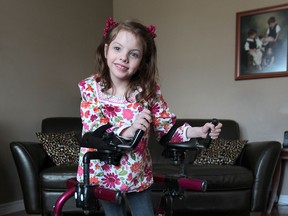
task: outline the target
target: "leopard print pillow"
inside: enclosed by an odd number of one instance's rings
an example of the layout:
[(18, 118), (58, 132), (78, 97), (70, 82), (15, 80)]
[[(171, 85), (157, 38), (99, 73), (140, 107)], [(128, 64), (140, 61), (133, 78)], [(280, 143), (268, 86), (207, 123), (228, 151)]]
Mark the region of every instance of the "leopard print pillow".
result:
[(237, 159), (243, 149), (245, 145), (249, 141), (245, 140), (235, 140), (215, 139), (217, 140), (213, 140), (209, 148), (207, 149), (202, 150), (202, 152), (197, 156), (195, 161), (194, 162), (195, 165), (211, 164), (218, 165), (233, 165)]
[(43, 133), (39, 132), (35, 134), (39, 140), (43, 145), (44, 150), (45, 150), (48, 155), (57, 166), (64, 165), (74, 165), (78, 163), (78, 156), (80, 149), (80, 145), (79, 141), (75, 132), (57, 133)]

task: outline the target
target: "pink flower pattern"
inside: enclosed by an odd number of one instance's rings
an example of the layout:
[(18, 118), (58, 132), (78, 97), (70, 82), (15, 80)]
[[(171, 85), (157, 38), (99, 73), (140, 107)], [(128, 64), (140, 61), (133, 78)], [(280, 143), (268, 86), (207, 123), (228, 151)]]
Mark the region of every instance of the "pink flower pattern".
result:
[(121, 110), (119, 107), (110, 105), (105, 105), (104, 108), (104, 113), (109, 117), (113, 117), (117, 116), (117, 112), (118, 114)]
[(103, 184), (108, 188), (113, 188), (117, 185), (120, 185), (120, 181), (117, 175), (113, 173), (109, 173), (103, 176), (105, 177), (101, 180), (103, 180)]
[(134, 116), (133, 112), (129, 109), (124, 109), (123, 112), (123, 118), (129, 120), (131, 120)]
[[(119, 135), (122, 130), (132, 125), (136, 117), (143, 109), (142, 103), (136, 103), (135, 97), (139, 91), (134, 91), (128, 103), (124, 97), (120, 97), (108, 96), (101, 91), (101, 84), (96, 82), (94, 74), (79, 83), (79, 87), (82, 100), (80, 106), (80, 113), (83, 125), (82, 134), (93, 131), (102, 125), (108, 122), (113, 125), (109, 130)], [(120, 166), (109, 165), (97, 160), (92, 160), (90, 164), (90, 178), (91, 182), (96, 182), (105, 188), (119, 190), (123, 192), (135, 192), (144, 190), (150, 187), (153, 183), (152, 166), (151, 157), (148, 148), (149, 133), (145, 133), (142, 139), (137, 147), (134, 151), (124, 154), (120, 162)], [(153, 121), (151, 125), (156, 133), (156, 138), (159, 140), (162, 136), (168, 132), (175, 122), (176, 116), (170, 112), (169, 108), (163, 98), (159, 86), (157, 86), (157, 96), (155, 100), (150, 99), (144, 102), (151, 111)], [(186, 129), (191, 126), (185, 124), (177, 129), (171, 140), (184, 141), (188, 141), (186, 135)], [(83, 182), (83, 166), (82, 162), (84, 154), (91, 149), (81, 147), (79, 155), (79, 163), (77, 175), (77, 180)]]

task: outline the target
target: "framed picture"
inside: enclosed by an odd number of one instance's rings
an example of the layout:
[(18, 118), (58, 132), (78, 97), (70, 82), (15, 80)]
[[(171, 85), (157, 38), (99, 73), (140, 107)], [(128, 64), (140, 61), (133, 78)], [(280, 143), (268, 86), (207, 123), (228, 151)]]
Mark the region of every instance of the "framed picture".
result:
[(263, 78), (279, 77), (288, 76), (287, 60), (288, 46), (287, 48), (288, 26), (288, 4), (282, 5), (241, 12), (236, 13), (236, 61), (235, 80), (239, 80)]

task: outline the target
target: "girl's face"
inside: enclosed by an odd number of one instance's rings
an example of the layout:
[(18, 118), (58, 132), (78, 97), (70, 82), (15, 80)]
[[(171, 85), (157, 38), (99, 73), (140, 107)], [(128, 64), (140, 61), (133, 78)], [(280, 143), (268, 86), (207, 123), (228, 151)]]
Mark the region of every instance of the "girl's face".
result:
[(104, 53), (105, 51), (105, 56), (107, 60), (107, 64), (110, 70), (110, 75), (112, 80), (114, 84), (120, 81), (122, 82), (124, 81), (129, 82), (130, 78), (136, 73), (139, 68), (142, 58), (143, 54), (143, 50), (142, 45), (139, 39), (134, 35), (128, 31), (120, 30), (115, 38), (109, 45), (105, 43)]

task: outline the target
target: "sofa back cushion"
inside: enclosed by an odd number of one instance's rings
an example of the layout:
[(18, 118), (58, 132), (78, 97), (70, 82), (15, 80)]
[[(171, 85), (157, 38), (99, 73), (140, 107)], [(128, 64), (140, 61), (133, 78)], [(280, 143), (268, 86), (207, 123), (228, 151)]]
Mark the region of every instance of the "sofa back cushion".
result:
[(81, 118), (79, 117), (50, 117), (52, 118), (47, 118), (42, 120), (42, 122), (41, 131), (44, 133), (62, 133), (69, 132), (73, 131), (77, 133), (81, 133), (82, 129), (82, 125)]
[[(54, 132), (61, 133), (73, 131), (81, 136), (82, 126), (81, 117), (53, 117), (51, 118), (47, 118), (42, 121), (42, 132), (45, 133)], [(218, 119), (223, 125), (221, 133), (219, 137), (220, 139), (235, 140), (240, 139), (240, 132), (239, 125), (236, 121), (227, 119)], [(155, 136), (152, 131), (149, 142), (149, 146), (150, 152), (152, 156), (153, 163), (167, 163), (167, 159), (162, 157), (163, 147), (156, 141)], [(211, 121), (211, 119), (176, 119), (181, 124), (187, 123), (194, 127), (202, 126), (206, 123)]]
[[(52, 117), (52, 118), (48, 118), (44, 119), (43, 118), (41, 131), (45, 133), (52, 132), (57, 132), (59, 133), (64, 132), (68, 132), (73, 131), (81, 133), (82, 127), (81, 117)], [(218, 120), (223, 124), (222, 130), (219, 138), (225, 139), (232, 140), (240, 139), (240, 131), (239, 126), (237, 122), (233, 120), (223, 119)], [(177, 119), (181, 124), (186, 122), (192, 126), (195, 127), (199, 126), (203, 126), (206, 122), (210, 122), (212, 120), (210, 119)], [(151, 140), (151, 142), (155, 142), (155, 137), (153, 136)]]

